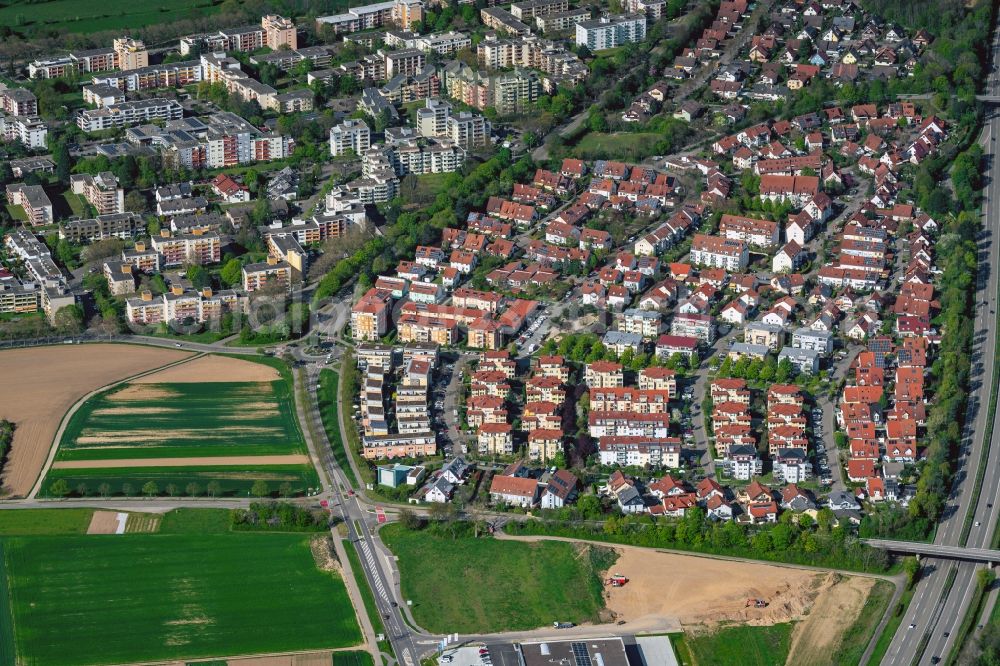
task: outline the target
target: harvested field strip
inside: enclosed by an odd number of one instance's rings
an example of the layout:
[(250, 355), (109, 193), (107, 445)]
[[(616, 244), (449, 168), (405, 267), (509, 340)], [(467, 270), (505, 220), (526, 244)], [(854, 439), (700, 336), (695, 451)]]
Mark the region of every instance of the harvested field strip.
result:
[(119, 525), (119, 513), (114, 511), (95, 511), (90, 524), (87, 530), (87, 534), (115, 534)]
[(158, 494), (182, 496), (209, 496), (209, 483), (218, 483), (215, 496), (247, 496), (255, 481), (261, 480), (267, 483), (272, 494), (280, 492), (283, 484), (288, 483), (292, 494), (304, 494), (310, 489), (318, 488), (320, 484), (314, 468), (306, 465), (249, 465), (238, 467), (192, 465), (184, 468), (169, 468), (149, 467), (82, 469), (51, 469), (40, 492), (42, 496), (53, 496), (50, 490), (53, 483), (60, 479), (66, 480), (73, 496), (141, 496), (143, 485), (151, 481), (158, 485)]
[(15, 640), (19, 662), (65, 666), (101, 663), (129, 663), (240, 654), (271, 653), (353, 646), (362, 639), (343, 581), (335, 574), (319, 571), (312, 558), (308, 536), (284, 534), (247, 534), (181, 535), (133, 534), (121, 537), (36, 537), (7, 539), (11, 604), (17, 628)]
[(181, 368), (167, 369), (139, 380), (137, 383), (195, 383), (199, 384), (233, 382), (269, 382), (279, 380), (280, 374), (276, 368), (268, 364), (222, 355), (212, 355), (199, 358)]
[(77, 469), (174, 467), (192, 468), (205, 465), (214, 466), (278, 465), (304, 465), (310, 462), (308, 456), (301, 454), (289, 454), (291, 455), (261, 456), (201, 457), (195, 458), (155, 458), (141, 459), (137, 458), (63, 461), (53, 463), (52, 469)]
[(56, 460), (97, 460), (111, 458), (163, 458), (227, 456), (237, 453), (266, 454), (302, 453), (305, 447), (297, 423), (290, 391), (285, 381), (279, 380), (271, 382), (238, 383), (232, 382), (124, 385), (105, 392), (87, 401), (73, 416), (64, 432)]
[(126, 525), (125, 533), (154, 533), (158, 531), (161, 519), (161, 515), (153, 514), (130, 513)]
[(0, 666), (14, 666), (16, 658), (13, 611), (11, 603), (6, 561), (4, 540), (0, 538)]
[(17, 424), (12, 447), (2, 478), (4, 489), (14, 496), (25, 496), (30, 492), (46, 462), (63, 415), (86, 394), (107, 385), (166, 364), (186, 360), (192, 356), (187, 352), (123, 344), (90, 344), (81, 346), (62, 345), (0, 351), (0, 365), (4, 370), (4, 383), (0, 387), (0, 417), (12, 420)]

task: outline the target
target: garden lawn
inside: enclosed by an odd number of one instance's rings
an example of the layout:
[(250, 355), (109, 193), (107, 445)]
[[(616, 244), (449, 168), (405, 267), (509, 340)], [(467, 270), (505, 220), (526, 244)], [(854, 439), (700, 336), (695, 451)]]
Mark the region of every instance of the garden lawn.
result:
[(66, 205), (73, 215), (80, 217), (86, 217), (87, 209), (86, 204), (80, 195), (76, 194), (70, 190), (66, 190), (62, 196), (65, 201)]
[(286, 534), (233, 534), (42, 537), (10, 537), (2, 541), (16, 634), (15, 642), (19, 663), (68, 666), (83, 664), (120, 663), (345, 647), (360, 643), (361, 636), (346, 589), (339, 577), (316, 568), (307, 536)]
[(73, 414), (62, 436), (56, 460), (84, 460), (255, 455), (279, 455), (305, 452), (304, 442), (299, 429), (290, 391), (285, 381), (277, 380), (272, 382), (251, 382), (123, 384), (92, 397)]
[[(283, 484), (289, 484), (292, 494), (300, 495), (321, 486), (318, 477), (312, 465), (204, 466), (193, 464), (187, 467), (156, 467), (69, 469), (51, 469), (46, 476), (42, 489), (42, 496), (55, 496), (51, 491), (52, 484), (61, 479), (66, 481), (72, 494), (79, 496), (95, 496), (100, 494), (100, 486), (106, 483), (109, 487), (109, 496), (138, 496), (144, 494), (143, 487), (150, 480), (158, 485), (158, 495), (188, 496), (187, 487), (192, 482), (198, 485), (196, 496), (205, 496), (209, 494), (208, 483), (216, 482), (219, 486), (216, 496), (247, 496), (256, 481), (261, 480), (268, 484), (268, 495), (275, 496), (280, 492)], [(170, 493), (170, 485), (174, 486), (174, 492)]]
[(769, 626), (733, 626), (723, 628), (713, 633), (699, 636), (688, 635), (685, 641), (689, 648), (694, 661), (700, 666), (728, 666), (734, 664), (745, 666), (784, 666), (788, 655), (793, 624), (785, 623)]
[(28, 217), (22, 206), (18, 205), (8, 204), (4, 206), (13, 220), (17, 221), (28, 222)]
[(585, 159), (604, 159), (639, 160), (654, 154), (656, 144), (664, 138), (658, 133), (633, 133), (625, 132), (612, 134), (591, 132), (582, 137), (574, 149), (574, 153)]
[(602, 575), (618, 557), (612, 550), (600, 547), (587, 547), (584, 553), (572, 544), (560, 542), (528, 543), (462, 536), (452, 540), (451, 535), (431, 528), (411, 532), (397, 523), (383, 527), (380, 533), (385, 543), (399, 559), (404, 597), (412, 602), (415, 621), (430, 632), (486, 633), (534, 629), (557, 621), (574, 622), (596, 621), (603, 606)]

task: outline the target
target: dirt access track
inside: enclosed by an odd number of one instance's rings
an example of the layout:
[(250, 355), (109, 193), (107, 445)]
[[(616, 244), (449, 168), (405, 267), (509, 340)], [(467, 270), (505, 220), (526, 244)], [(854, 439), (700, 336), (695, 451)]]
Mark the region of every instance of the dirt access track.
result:
[(61, 420), (71, 407), (90, 392), (135, 375), (191, 357), (191, 353), (177, 350), (121, 344), (89, 344), (39, 347), (0, 351), (0, 365), (4, 380), (0, 385), (0, 418), (14, 422), (16, 428), (10, 453), (0, 483), (5, 494), (19, 498), (27, 495), (45, 463)]

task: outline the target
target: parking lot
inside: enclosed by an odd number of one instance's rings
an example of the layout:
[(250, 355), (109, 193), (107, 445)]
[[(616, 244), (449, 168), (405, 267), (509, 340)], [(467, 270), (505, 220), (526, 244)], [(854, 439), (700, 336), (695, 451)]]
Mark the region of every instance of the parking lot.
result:
[(516, 650), (512, 644), (492, 644), (485, 646), (465, 646), (452, 649), (446, 649), (438, 660), (438, 664), (450, 666), (520, 666), (520, 660)]

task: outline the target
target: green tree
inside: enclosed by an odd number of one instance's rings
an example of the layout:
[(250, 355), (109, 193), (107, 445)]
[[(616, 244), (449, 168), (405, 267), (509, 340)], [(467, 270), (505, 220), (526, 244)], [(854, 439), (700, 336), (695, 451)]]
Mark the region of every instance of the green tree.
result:
[(103, 497), (108, 497), (111, 492), (111, 485), (105, 482), (98, 485), (98, 493)]
[(132, 190), (126, 194), (124, 202), (126, 211), (138, 214), (146, 213), (147, 207), (147, 199), (137, 190)]
[(134, 488), (132, 484), (128, 482), (122, 483), (122, 494), (127, 497), (130, 497), (134, 495)]
[(221, 485), (218, 481), (214, 480), (207, 483), (207, 492), (210, 497), (217, 497), (221, 492)]
[(256, 497), (264, 497), (270, 494), (270, 490), (267, 482), (261, 479), (257, 479), (252, 485), (250, 493)]
[(83, 319), (84, 315), (82, 307), (78, 304), (63, 306), (56, 313), (54, 319), (54, 325), (57, 331), (64, 335), (74, 335), (80, 333), (83, 329)]
[(186, 485), (185, 491), (188, 496), (195, 497), (201, 495), (201, 488), (199, 484), (195, 482), (191, 482)]
[(400, 510), (398, 517), (400, 522), (405, 529), (413, 531), (421, 528), (422, 524), (420, 517), (416, 515), (413, 511), (407, 508), (405, 508)]
[(230, 286), (239, 285), (242, 281), (242, 262), (238, 259), (234, 258), (225, 263), (220, 272), (220, 277), (223, 282)]
[(65, 497), (69, 495), (71, 491), (69, 484), (65, 479), (57, 479), (50, 487), (50, 494), (61, 497)]
[(211, 286), (211, 276), (209, 272), (204, 266), (198, 265), (192, 265), (187, 268), (186, 276), (191, 282), (195, 289), (201, 290), (203, 288)]
[(915, 583), (920, 570), (920, 564), (918, 559), (912, 555), (904, 558), (902, 563), (904, 572), (906, 575), (908, 587), (912, 587)]
[(142, 487), (142, 493), (148, 497), (152, 497), (158, 495), (160, 491), (158, 484), (153, 480), (146, 482)]

